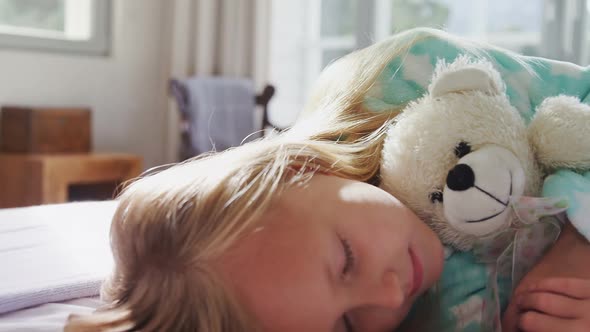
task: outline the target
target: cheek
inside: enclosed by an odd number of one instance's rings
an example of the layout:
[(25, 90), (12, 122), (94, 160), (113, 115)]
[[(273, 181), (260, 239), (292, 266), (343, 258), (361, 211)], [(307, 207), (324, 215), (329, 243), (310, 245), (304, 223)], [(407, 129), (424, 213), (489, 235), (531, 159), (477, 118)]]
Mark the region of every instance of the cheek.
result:
[(360, 331), (388, 332), (398, 327), (404, 319), (408, 313), (410, 308), (413, 303), (406, 303), (405, 305), (397, 310), (394, 310), (371, 307), (357, 309), (350, 314), (353, 320), (353, 325)]
[(436, 233), (422, 221), (418, 221), (416, 224), (415, 230), (412, 242), (413, 244), (421, 254), (420, 257), (423, 261), (424, 275), (426, 287), (434, 284), (441, 275), (444, 261), (444, 251), (442, 243)]
[(388, 253), (390, 255), (404, 255), (407, 251), (413, 231), (415, 231), (412, 226), (408, 221), (401, 218), (394, 220), (389, 220), (385, 218), (375, 220), (366, 220), (362, 228), (356, 233), (362, 235), (362, 242), (375, 253), (381, 255)]
[(332, 318), (338, 315), (335, 311), (342, 307), (341, 303), (336, 303), (330, 292), (331, 288), (326, 279), (323, 251), (319, 246), (309, 245), (317, 242), (313, 237), (309, 237), (309, 241), (303, 241), (295, 247), (290, 246), (288, 238), (284, 240), (284, 245), (271, 245), (263, 251), (242, 258), (241, 269), (232, 270), (226, 277), (233, 283), (238, 293), (238, 297), (250, 313), (254, 315), (262, 326), (269, 331), (328, 331), (333, 322)]

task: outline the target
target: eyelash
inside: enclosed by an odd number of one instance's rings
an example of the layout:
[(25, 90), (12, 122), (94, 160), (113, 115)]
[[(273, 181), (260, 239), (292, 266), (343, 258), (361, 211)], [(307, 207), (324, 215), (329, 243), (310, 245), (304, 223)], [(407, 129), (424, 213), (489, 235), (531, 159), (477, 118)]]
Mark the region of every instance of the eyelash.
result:
[(348, 275), (354, 266), (355, 260), (354, 254), (351, 247), (350, 243), (345, 239), (341, 238), (341, 241), (345, 255), (345, 264), (341, 272), (343, 277)]
[[(345, 263), (343, 268), (341, 272), (341, 277), (345, 277), (350, 274), (350, 273), (354, 267), (355, 261), (355, 257), (351, 246), (348, 240), (344, 239), (345, 238), (340, 238), (343, 248), (345, 255)], [(346, 332), (354, 332), (354, 329), (350, 319), (345, 313), (342, 317)]]
[(351, 322), (347, 315), (343, 315), (343, 320), (346, 332), (354, 332), (354, 330)]

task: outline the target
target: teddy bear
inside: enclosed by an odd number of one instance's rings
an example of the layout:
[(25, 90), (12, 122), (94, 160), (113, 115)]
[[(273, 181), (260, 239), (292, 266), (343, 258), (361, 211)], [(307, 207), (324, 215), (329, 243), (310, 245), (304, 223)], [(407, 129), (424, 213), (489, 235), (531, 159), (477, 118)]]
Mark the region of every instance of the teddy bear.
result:
[[(567, 188), (577, 182), (578, 174), (570, 171), (590, 170), (590, 107), (573, 97), (561, 95), (547, 98), (536, 110), (534, 117), (529, 122), (512, 106), (506, 93), (506, 85), (491, 61), (459, 55), (453, 62), (439, 61), (425, 95), (409, 104), (396, 118), (387, 133), (383, 146), (380, 173), (382, 188), (392, 194), (409, 207), (437, 233), (445, 246), (445, 265), (442, 277), (434, 292), (443, 311), (430, 329), (440, 331), (500, 331), (499, 316), (506, 305), (513, 287), (518, 280), (542, 255), (557, 237), (572, 197)], [(578, 229), (588, 229), (588, 218), (574, 218)], [(541, 198), (544, 180), (552, 183), (547, 186), (554, 196)], [(551, 175), (558, 170), (567, 174)]]

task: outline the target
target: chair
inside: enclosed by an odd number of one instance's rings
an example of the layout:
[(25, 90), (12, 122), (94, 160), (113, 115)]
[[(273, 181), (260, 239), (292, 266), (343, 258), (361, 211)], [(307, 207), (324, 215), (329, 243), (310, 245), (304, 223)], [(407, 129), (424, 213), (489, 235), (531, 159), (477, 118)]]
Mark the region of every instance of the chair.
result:
[[(205, 151), (199, 151), (193, 144), (194, 140), (192, 136), (194, 135), (194, 124), (191, 120), (191, 114), (189, 110), (190, 106), (190, 99), (189, 92), (186, 85), (181, 81), (177, 79), (171, 79), (169, 82), (169, 92), (173, 97), (179, 109), (181, 117), (181, 130), (180, 134), (181, 138), (180, 159), (184, 160), (194, 156)], [(268, 105), (275, 92), (274, 86), (267, 84), (261, 93), (253, 96), (255, 105), (262, 107), (262, 115), (259, 127), (254, 129), (264, 134), (267, 128), (271, 128), (279, 131), (283, 129), (274, 125), (269, 121), (268, 112)]]

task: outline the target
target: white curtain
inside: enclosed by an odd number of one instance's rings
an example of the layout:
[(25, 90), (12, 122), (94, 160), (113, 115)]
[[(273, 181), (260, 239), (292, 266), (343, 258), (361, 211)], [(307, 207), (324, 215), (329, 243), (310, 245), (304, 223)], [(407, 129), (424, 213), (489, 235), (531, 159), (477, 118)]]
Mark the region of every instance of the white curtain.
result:
[(587, 0), (545, 0), (541, 48), (542, 56), (585, 65), (590, 61), (588, 51), (588, 15)]
[[(259, 91), (268, 83), (271, 0), (172, 0), (165, 14), (167, 30), (164, 35), (169, 37), (168, 45), (169, 49), (169, 76), (182, 79), (194, 75), (244, 77), (251, 78)], [(168, 116), (168, 130), (167, 159), (171, 162), (176, 161), (179, 143), (178, 113), (175, 104), (170, 100)]]

